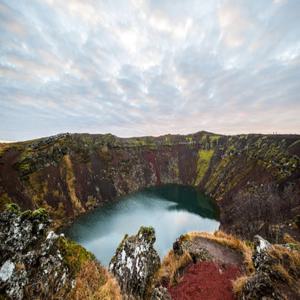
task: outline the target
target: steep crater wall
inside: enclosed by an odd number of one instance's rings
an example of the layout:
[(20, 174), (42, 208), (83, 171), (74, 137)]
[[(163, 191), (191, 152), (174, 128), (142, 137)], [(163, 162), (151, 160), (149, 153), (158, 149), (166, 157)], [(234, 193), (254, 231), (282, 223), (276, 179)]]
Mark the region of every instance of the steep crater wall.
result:
[(58, 226), (95, 207), (117, 199), (122, 196), (145, 187), (169, 183), (192, 185), (204, 191), (217, 201), (221, 214), (220, 219), (222, 229), (247, 237), (257, 233), (272, 239), (279, 239), (285, 231), (297, 236), (297, 217), (300, 213), (300, 135), (251, 135), (223, 136), (205, 132), (190, 135), (167, 135), (159, 137), (119, 138), (112, 135), (66, 134), (19, 143), (0, 145), (0, 205), (3, 209), (6, 203), (16, 202), (25, 209), (29, 208), (46, 207)]

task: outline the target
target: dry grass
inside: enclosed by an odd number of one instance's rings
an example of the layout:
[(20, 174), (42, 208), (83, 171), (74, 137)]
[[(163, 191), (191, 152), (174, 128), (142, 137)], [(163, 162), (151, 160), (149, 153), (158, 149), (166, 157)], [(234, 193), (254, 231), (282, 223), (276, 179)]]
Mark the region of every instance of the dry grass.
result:
[(235, 295), (240, 295), (242, 291), (242, 290), (249, 278), (250, 277), (245, 275), (243, 276), (242, 276), (232, 281), (233, 291)]
[(287, 243), (291, 243), (300, 245), (299, 241), (296, 240), (288, 234), (286, 232), (283, 237), (284, 242)]
[(68, 294), (67, 300), (83, 300), (81, 299), (90, 300), (120, 300), (122, 299), (119, 286), (114, 278), (102, 267), (95, 261), (89, 260), (91, 261), (86, 261), (79, 272), (76, 277), (76, 281), (75, 286), (69, 295)]
[[(290, 289), (294, 290), (299, 295), (300, 291), (299, 283), (298, 283), (300, 271), (300, 252), (296, 250), (292, 250), (287, 248), (280, 245), (272, 245), (269, 251), (269, 255), (274, 259), (274, 265), (270, 266), (272, 274), (276, 274), (281, 280), (280, 281), (284, 282), (288, 287)], [(239, 296), (245, 284), (249, 279), (252, 275), (248, 276), (243, 276), (236, 279), (233, 283), (233, 290), (236, 295)], [(291, 243), (298, 243), (297, 241), (289, 239), (285, 241)], [(279, 280), (277, 276), (277, 279), (273, 279), (276, 281)]]
[(290, 276), (289, 272), (280, 264), (275, 264), (272, 268), (275, 272), (277, 274), (282, 278), (282, 280), (286, 282), (290, 285), (292, 284), (293, 280), (292, 276)]
[(281, 277), (281, 278), (289, 284), (289, 286), (297, 286), (296, 282), (299, 278), (300, 270), (300, 252), (296, 250), (291, 250), (284, 247), (280, 245), (273, 245), (269, 253), (275, 260), (277, 262), (274, 266), (273, 268)]
[(75, 210), (79, 212), (83, 212), (85, 210), (84, 209), (81, 204), (81, 203), (76, 194), (76, 188), (75, 190), (76, 183), (76, 179), (73, 171), (73, 167), (72, 162), (69, 155), (65, 155), (64, 157), (64, 161), (66, 172), (66, 181), (70, 198), (72, 202), (72, 204)]
[(187, 238), (192, 239), (196, 237), (200, 237), (205, 238), (209, 240), (214, 241), (218, 243), (233, 249), (239, 252), (243, 255), (244, 261), (244, 263), (247, 269), (247, 273), (250, 274), (254, 272), (254, 267), (252, 259), (252, 248), (249, 246), (243, 241), (230, 234), (227, 234), (221, 231), (217, 231), (213, 234), (212, 234), (205, 232), (191, 232), (186, 235)]
[(280, 245), (273, 245), (273, 246), (270, 251), (270, 255), (272, 256), (281, 262), (288, 261), (290, 267), (296, 269), (298, 269), (300, 272), (300, 252), (296, 250), (291, 250), (284, 247)]
[(185, 252), (180, 256), (174, 254), (173, 250), (170, 250), (168, 254), (165, 256), (163, 260), (160, 268), (157, 272), (154, 277), (154, 281), (157, 282), (167, 281), (172, 285), (178, 282), (179, 273), (192, 262), (192, 259), (189, 253)]

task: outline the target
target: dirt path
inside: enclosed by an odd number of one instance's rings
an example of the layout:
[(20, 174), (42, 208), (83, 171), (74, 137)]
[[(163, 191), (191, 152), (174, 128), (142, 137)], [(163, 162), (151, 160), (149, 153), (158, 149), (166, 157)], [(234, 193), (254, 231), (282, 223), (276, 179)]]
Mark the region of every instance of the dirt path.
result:
[(238, 277), (243, 273), (243, 258), (241, 254), (221, 244), (202, 237), (196, 237), (191, 241), (184, 242), (183, 249), (184, 249), (191, 253), (197, 253), (201, 248), (207, 250), (211, 258), (207, 261), (197, 262), (189, 266), (185, 271), (181, 279), (177, 285), (168, 288), (170, 294), (174, 300), (230, 300), (235, 299), (232, 290), (232, 281)]
[(183, 248), (189, 252), (192, 253), (196, 253), (198, 249), (202, 248), (206, 249), (213, 258), (212, 260), (217, 263), (224, 264), (231, 264), (235, 265), (242, 266), (243, 262), (243, 258), (241, 254), (234, 250), (230, 248), (211, 240), (201, 237), (195, 237), (192, 241), (188, 241), (184, 244)]

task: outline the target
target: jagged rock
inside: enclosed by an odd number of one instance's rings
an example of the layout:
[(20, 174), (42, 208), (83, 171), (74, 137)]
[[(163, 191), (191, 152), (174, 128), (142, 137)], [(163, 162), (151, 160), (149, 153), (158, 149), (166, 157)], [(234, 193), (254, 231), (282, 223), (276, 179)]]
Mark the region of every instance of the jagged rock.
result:
[(176, 255), (180, 255), (179, 256), (183, 254), (182, 243), (181, 239), (179, 237), (173, 244), (173, 250)]
[(274, 288), (274, 284), (268, 275), (262, 272), (259, 272), (253, 276), (248, 279), (243, 289), (240, 299), (245, 300), (262, 299), (269, 300), (283, 300), (284, 298), (277, 292), (275, 286)]
[(156, 251), (153, 247), (155, 240), (155, 230), (151, 227), (141, 227), (137, 234), (138, 235), (128, 237), (126, 234), (109, 265), (109, 269), (114, 275), (118, 281), (122, 291), (130, 299), (132, 298), (137, 299), (143, 299), (152, 276), (159, 267), (160, 265), (160, 259)]
[(252, 259), (253, 259), (254, 267), (255, 267), (257, 271), (263, 271), (268, 273), (271, 268), (270, 267), (274, 262), (273, 258), (269, 255), (268, 251), (272, 245), (266, 240), (259, 235), (255, 235), (253, 242), (254, 240), (255, 250)]
[(167, 289), (167, 288), (160, 286), (159, 287), (155, 287), (152, 292), (151, 299), (152, 300), (170, 300), (172, 299)]
[(21, 213), (17, 210), (11, 211), (0, 213), (0, 295), (9, 299), (44, 299), (49, 298), (49, 295), (59, 294), (61, 289), (68, 290), (71, 284), (70, 275), (59, 249), (56, 244), (59, 236), (51, 231), (47, 234), (49, 220), (44, 210), (28, 211)]
[(268, 299), (281, 300), (285, 299), (277, 288), (277, 280), (280, 280), (279, 274), (275, 271), (274, 271), (273, 267), (276, 263), (275, 259), (271, 256), (269, 252), (272, 246), (269, 242), (257, 234), (253, 239), (255, 247), (254, 252), (252, 258), (255, 269), (255, 274), (250, 277), (247, 281), (242, 290), (240, 299), (244, 300), (257, 299)]

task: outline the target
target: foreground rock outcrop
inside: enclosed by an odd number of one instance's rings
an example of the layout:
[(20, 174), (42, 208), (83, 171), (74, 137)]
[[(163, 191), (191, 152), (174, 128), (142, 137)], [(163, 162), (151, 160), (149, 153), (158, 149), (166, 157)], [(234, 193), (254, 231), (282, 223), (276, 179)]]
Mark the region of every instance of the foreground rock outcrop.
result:
[(259, 236), (255, 236), (253, 243), (245, 242), (231, 235), (219, 231), (213, 234), (194, 232), (184, 235), (175, 241), (173, 248), (163, 260), (160, 268), (152, 281), (152, 286), (166, 286), (173, 300), (188, 299), (192, 300), (203, 299), (211, 300), (222, 299), (230, 300), (237, 299), (245, 300), (260, 299), (287, 299), (291, 300), (300, 299), (300, 244), (288, 237), (289, 242), (285, 244), (272, 244)]
[[(47, 212), (43, 209), (21, 212), (16, 204), (8, 205), (8, 209), (0, 214), (0, 299), (11, 299), (15, 300), (28, 299), (88, 299), (89, 296), (95, 299), (103, 299), (104, 291), (107, 295), (106, 299), (120, 299), (119, 289), (117, 284), (101, 266), (96, 261), (93, 255), (80, 246), (71, 241), (67, 240), (63, 235), (58, 235), (49, 229), (50, 221)], [(101, 290), (106, 283), (110, 285), (103, 291)]]
[(173, 248), (163, 260), (162, 264), (154, 247), (155, 237), (154, 228), (142, 226), (136, 235), (124, 237), (110, 263), (109, 269), (115, 278), (97, 262), (93, 255), (82, 247), (49, 229), (51, 221), (44, 209), (21, 212), (17, 205), (11, 204), (0, 215), (0, 299), (10, 299), (14, 300), (29, 299), (67, 299), (119, 300), (123, 299), (180, 300), (186, 297), (191, 300), (203, 299), (212, 300), (222, 299), (231, 300), (238, 298), (242, 300), (259, 299), (293, 300), (300, 299), (300, 244), (290, 236), (285, 236), (285, 244), (272, 244), (258, 235), (252, 242), (246, 242), (220, 231), (213, 234), (194, 232), (183, 235), (174, 242)]
[[(156, 239), (154, 229), (151, 227), (141, 227), (137, 234), (134, 236), (125, 236), (118, 248), (109, 265), (109, 269), (118, 281), (124, 297), (130, 299), (145, 299), (148, 287), (153, 276), (160, 266), (160, 259), (153, 245)], [(155, 291), (158, 295), (160, 291)]]
[(300, 277), (300, 249), (299, 244), (294, 244), (294, 248), (291, 248), (291, 244), (281, 245), (273, 245), (258, 235), (254, 239), (254, 248), (253, 257), (252, 257), (255, 270), (251, 275), (245, 278), (239, 293), (239, 298), (243, 300), (258, 299), (264, 298), (280, 300), (287, 299), (300, 299), (300, 285), (299, 281)]
[(195, 186), (214, 198), (220, 207), (220, 219), (222, 230), (250, 239), (257, 233), (272, 241), (280, 242), (286, 232), (295, 237), (300, 238), (299, 230), (300, 208), (300, 135), (263, 135), (255, 134), (231, 136), (219, 135), (202, 131), (194, 134), (184, 135), (168, 135), (157, 137), (121, 138), (112, 135), (66, 134), (25, 142), (9, 144), (0, 144), (0, 209), (10, 202), (16, 202), (24, 209), (46, 208), (58, 226), (64, 221), (72, 219), (85, 212), (128, 193), (150, 186), (168, 183), (177, 183)]

